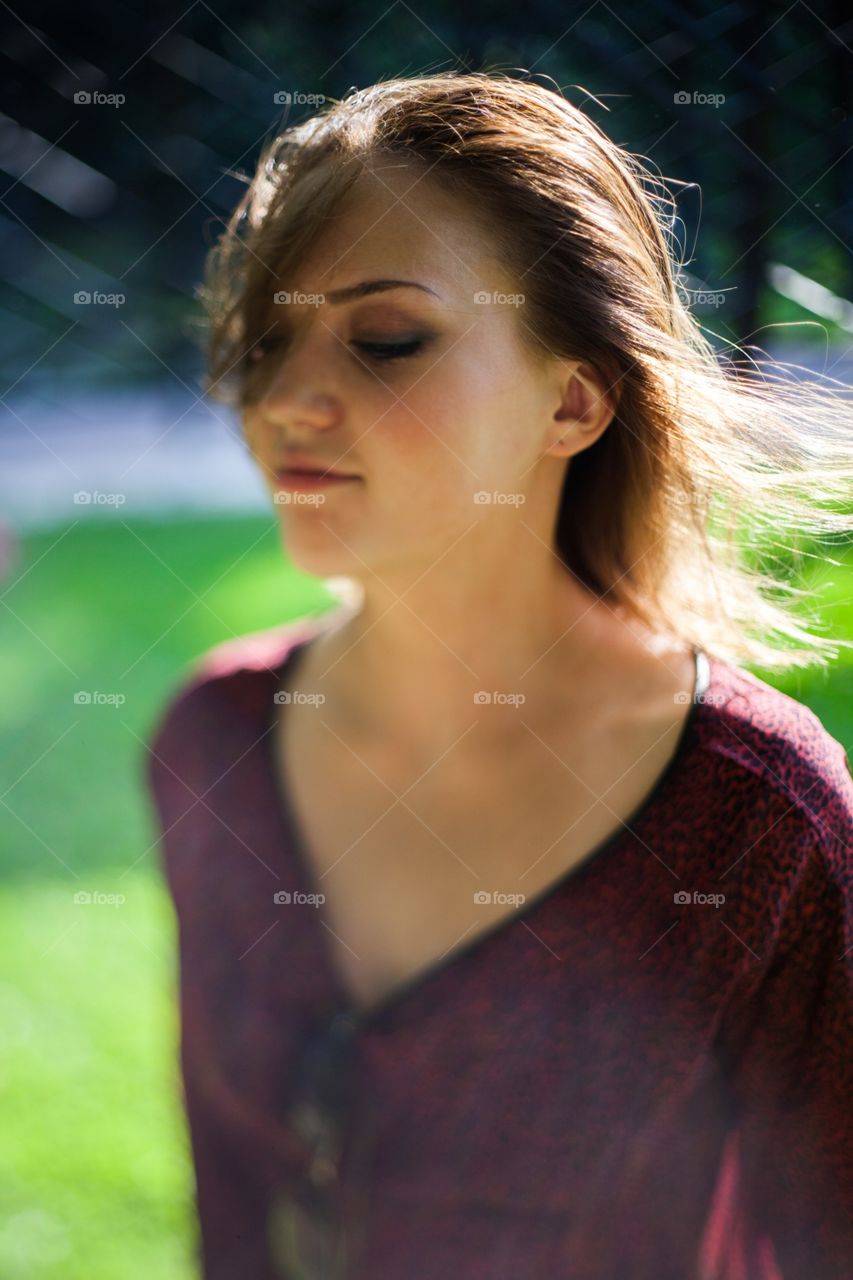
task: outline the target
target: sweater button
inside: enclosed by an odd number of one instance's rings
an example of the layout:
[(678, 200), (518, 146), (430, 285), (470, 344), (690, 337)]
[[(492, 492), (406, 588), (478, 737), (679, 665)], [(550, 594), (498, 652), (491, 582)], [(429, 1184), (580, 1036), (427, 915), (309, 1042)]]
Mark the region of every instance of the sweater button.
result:
[(316, 1187), (327, 1187), (337, 1179), (338, 1173), (336, 1163), (326, 1154), (319, 1152), (313, 1157), (309, 1172), (309, 1178)]
[(302, 1102), (291, 1111), (291, 1123), (301, 1138), (309, 1144), (314, 1144), (319, 1140), (324, 1128), (324, 1118), (322, 1113), (316, 1106), (309, 1102)]

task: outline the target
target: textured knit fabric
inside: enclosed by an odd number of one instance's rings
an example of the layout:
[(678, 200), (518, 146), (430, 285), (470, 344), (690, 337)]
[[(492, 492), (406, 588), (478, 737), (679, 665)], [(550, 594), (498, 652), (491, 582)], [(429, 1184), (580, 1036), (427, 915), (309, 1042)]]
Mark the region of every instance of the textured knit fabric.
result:
[(853, 779), (844, 750), (809, 709), (736, 666), (699, 653), (693, 703), (670, 765), (627, 823), (545, 891), (353, 1020), (336, 970), (290, 800), (274, 769), (272, 746), (279, 685), (292, 686), (302, 651), (325, 622), (314, 617), (226, 643), (203, 655), (168, 702), (150, 738), (147, 777), (159, 824), (161, 857), (179, 923), (181, 1070), (195, 1172), (204, 1280), (329, 1279), (289, 1261), (289, 1214), (315, 1179), (312, 1147), (290, 1120), (307, 1050), (331, 1026), (349, 1033), (346, 1079), (351, 1101), (330, 1202), (352, 1280), (848, 1280), (853, 1274), (853, 905)]

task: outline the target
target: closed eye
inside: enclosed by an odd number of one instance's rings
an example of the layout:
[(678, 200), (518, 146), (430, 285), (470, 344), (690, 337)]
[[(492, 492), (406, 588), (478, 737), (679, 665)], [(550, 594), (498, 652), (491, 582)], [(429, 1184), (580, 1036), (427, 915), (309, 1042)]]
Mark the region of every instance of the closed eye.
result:
[[(352, 345), (365, 353), (370, 359), (378, 361), (387, 361), (407, 358), (413, 356), (427, 344), (421, 337), (403, 342), (387, 343), (356, 341)], [(248, 354), (251, 361), (257, 361), (274, 350), (283, 346), (287, 340), (285, 336), (269, 335), (257, 341)]]
[(425, 345), (423, 339), (413, 339), (405, 342), (387, 343), (353, 342), (354, 346), (365, 352), (373, 359), (380, 361), (392, 360), (405, 358), (413, 355)]

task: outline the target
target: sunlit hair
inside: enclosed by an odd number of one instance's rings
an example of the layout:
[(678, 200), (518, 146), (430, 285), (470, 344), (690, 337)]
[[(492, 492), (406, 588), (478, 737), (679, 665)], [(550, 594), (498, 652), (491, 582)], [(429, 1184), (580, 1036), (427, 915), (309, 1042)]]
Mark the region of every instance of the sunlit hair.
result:
[(271, 295), (292, 272), (335, 206), (366, 166), (397, 157), (423, 164), (425, 180), (463, 198), (484, 227), (526, 300), (519, 310), (519, 334), (534, 355), (582, 359), (596, 368), (619, 400), (616, 416), (597, 441), (569, 461), (555, 526), (555, 552), (586, 587), (655, 631), (729, 660), (776, 668), (822, 663), (853, 643), (819, 634), (823, 626), (803, 609), (809, 593), (791, 580), (811, 553), (822, 560), (853, 531), (853, 421), (846, 384), (797, 375), (758, 352), (745, 361), (718, 354), (689, 310), (678, 243), (675, 199), (647, 162), (619, 147), (583, 112), (549, 87), (494, 71), (396, 78), (325, 103), (321, 111), (266, 142), (246, 191), (208, 257), (201, 296), (208, 330), (208, 395), (245, 409), (256, 395), (261, 363), (250, 354), (269, 327)]

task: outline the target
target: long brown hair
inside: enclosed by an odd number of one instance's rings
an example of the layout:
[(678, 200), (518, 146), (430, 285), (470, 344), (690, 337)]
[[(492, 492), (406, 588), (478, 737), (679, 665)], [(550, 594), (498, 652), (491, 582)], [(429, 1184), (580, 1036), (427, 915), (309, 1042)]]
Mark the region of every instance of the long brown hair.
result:
[(675, 200), (647, 163), (614, 143), (585, 113), (549, 87), (494, 71), (396, 78), (327, 102), (319, 112), (266, 142), (246, 191), (208, 257), (200, 297), (208, 322), (207, 394), (245, 408), (253, 396), (252, 350), (268, 327), (269, 303), (282, 273), (293, 267), (365, 165), (378, 158), (401, 156), (427, 166), (429, 179), (468, 199), (525, 295), (520, 334), (535, 354), (580, 358), (597, 368), (619, 400), (615, 418), (595, 443), (570, 459), (555, 525), (554, 549), (568, 568), (591, 590), (655, 630), (725, 658), (775, 668), (823, 663), (853, 642), (813, 634), (797, 603), (809, 594), (790, 581), (790, 559), (767, 571), (766, 554), (783, 550), (796, 563), (822, 540), (853, 531), (853, 431), (846, 386), (791, 376), (785, 366), (754, 355), (746, 368), (717, 353), (689, 309), (675, 233)]

